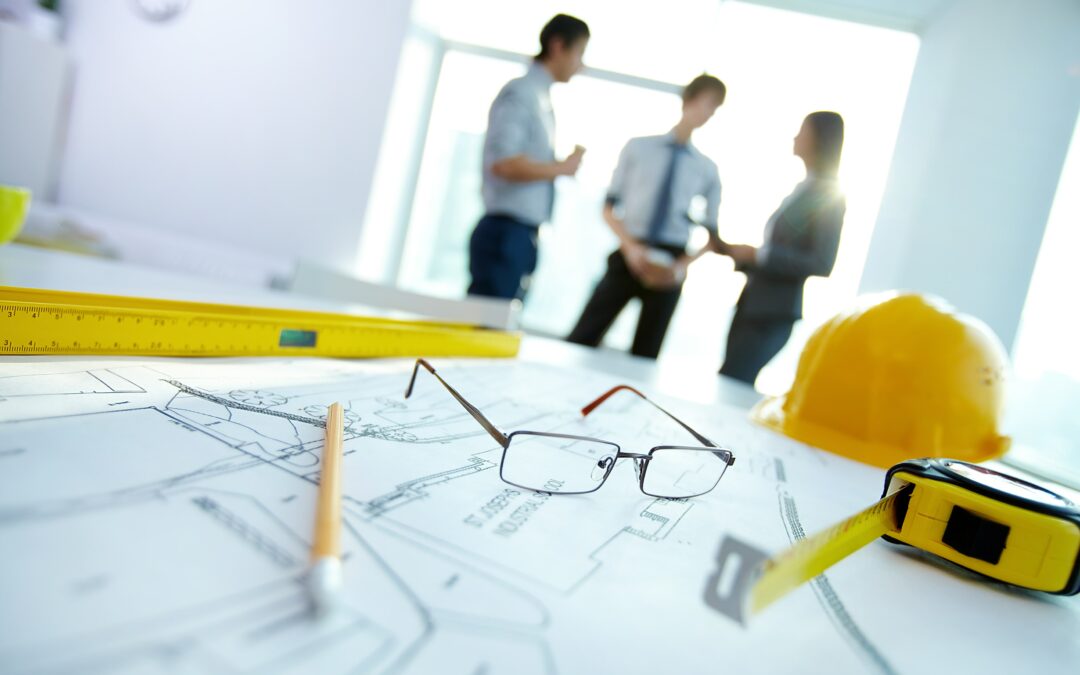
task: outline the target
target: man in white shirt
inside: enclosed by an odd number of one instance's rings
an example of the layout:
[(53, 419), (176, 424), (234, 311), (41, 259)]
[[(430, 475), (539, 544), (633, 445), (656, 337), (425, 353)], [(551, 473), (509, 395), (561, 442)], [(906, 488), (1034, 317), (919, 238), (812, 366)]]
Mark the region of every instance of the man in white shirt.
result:
[(507, 83), (491, 105), (483, 152), (483, 181), (482, 190), (485, 212), (470, 238), (469, 265), (471, 279), (468, 294), (511, 299), (523, 299), (537, 264), (539, 227), (552, 217), (556, 177), (576, 175), (585, 149), (579, 146), (566, 158), (557, 161), (554, 150), (555, 120), (550, 99), (550, 87), (557, 82), (568, 82), (583, 66), (583, 57), (590, 35), (587, 24), (574, 17), (559, 13), (544, 27), (540, 36), (541, 49), (525, 75)]
[(607, 196), (603, 217), (620, 241), (619, 249), (609, 256), (607, 269), (567, 341), (596, 347), (631, 298), (640, 297), (642, 306), (631, 354), (656, 358), (680, 297), (688, 266), (708, 250), (708, 246), (691, 255), (685, 252), (693, 222), (688, 215), (691, 199), (700, 195), (707, 201), (703, 225), (715, 239), (721, 186), (716, 165), (689, 142), (694, 131), (706, 124), (726, 97), (726, 87), (718, 78), (701, 74), (683, 90), (682, 118), (668, 134), (630, 139), (622, 151)]

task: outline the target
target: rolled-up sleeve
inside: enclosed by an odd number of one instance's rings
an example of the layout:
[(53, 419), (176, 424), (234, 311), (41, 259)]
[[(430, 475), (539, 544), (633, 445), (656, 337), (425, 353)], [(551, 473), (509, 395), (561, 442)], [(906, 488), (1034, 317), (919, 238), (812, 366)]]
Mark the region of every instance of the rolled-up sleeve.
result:
[(606, 195), (605, 203), (610, 206), (614, 206), (618, 204), (622, 201), (627, 189), (627, 177), (633, 153), (632, 143), (627, 143), (623, 148), (621, 152)]
[(492, 104), (489, 115), (489, 122), (487, 130), (485, 159), (488, 164), (526, 153), (530, 113), (524, 101), (512, 91), (502, 91)]

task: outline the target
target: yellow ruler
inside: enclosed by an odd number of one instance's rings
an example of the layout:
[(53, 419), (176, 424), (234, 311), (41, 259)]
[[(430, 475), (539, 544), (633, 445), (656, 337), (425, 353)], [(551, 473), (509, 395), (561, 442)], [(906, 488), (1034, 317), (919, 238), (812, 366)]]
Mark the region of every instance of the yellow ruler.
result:
[(517, 355), (521, 334), (462, 324), (427, 321), (412, 321), (308, 311), (202, 303), (0, 286), (0, 354), (31, 355), (92, 354), (162, 356), (312, 356), (358, 358), (374, 357), (465, 356), (510, 357)]

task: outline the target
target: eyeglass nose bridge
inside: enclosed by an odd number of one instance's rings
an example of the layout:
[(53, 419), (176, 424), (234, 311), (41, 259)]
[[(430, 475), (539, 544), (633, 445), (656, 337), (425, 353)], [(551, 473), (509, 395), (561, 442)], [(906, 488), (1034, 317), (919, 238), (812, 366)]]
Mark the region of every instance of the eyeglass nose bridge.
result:
[(650, 459), (649, 455), (637, 453), (623, 452), (619, 451), (614, 459), (616, 460), (625, 458), (633, 460), (638, 480), (640, 482)]
[(596, 468), (600, 469), (603, 473), (603, 480), (607, 480), (617, 461), (617, 460), (626, 458), (633, 459), (639, 482), (650, 458), (648, 455), (637, 453), (630, 453), (620, 451), (613, 455), (607, 455), (599, 459), (596, 464)]

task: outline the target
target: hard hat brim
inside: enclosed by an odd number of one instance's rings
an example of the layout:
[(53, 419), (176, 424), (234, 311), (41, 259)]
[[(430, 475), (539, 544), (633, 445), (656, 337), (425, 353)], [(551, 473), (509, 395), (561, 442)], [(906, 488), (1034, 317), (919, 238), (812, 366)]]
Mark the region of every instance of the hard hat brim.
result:
[[(910, 459), (937, 456), (928, 448), (900, 448), (890, 445), (856, 438), (786, 414), (784, 408), (786, 396), (770, 396), (761, 400), (751, 409), (750, 418), (754, 422), (805, 444), (870, 465), (886, 468)], [(947, 453), (949, 457), (972, 462), (980, 462), (1000, 457), (1009, 449), (1011, 439), (1006, 436), (994, 436), (978, 447), (960, 451), (953, 449)]]

